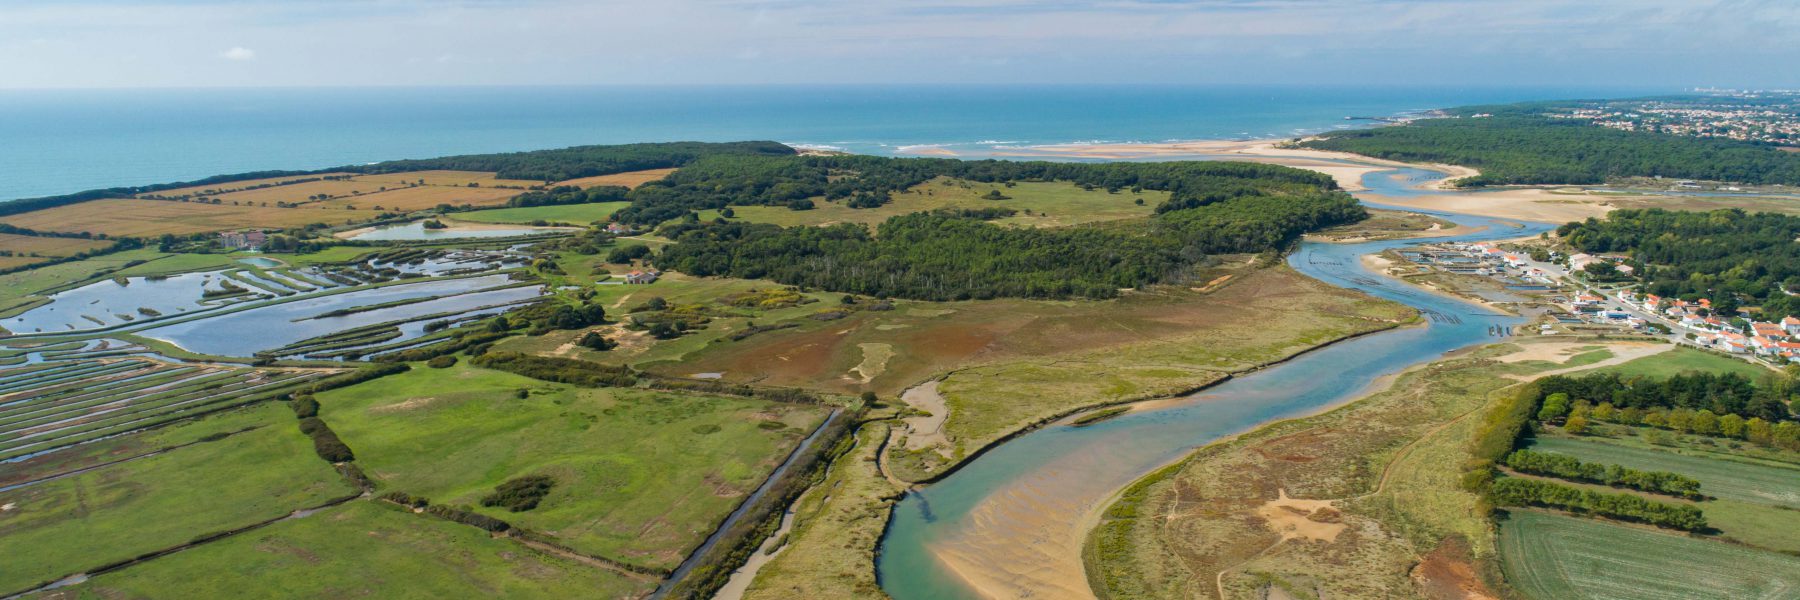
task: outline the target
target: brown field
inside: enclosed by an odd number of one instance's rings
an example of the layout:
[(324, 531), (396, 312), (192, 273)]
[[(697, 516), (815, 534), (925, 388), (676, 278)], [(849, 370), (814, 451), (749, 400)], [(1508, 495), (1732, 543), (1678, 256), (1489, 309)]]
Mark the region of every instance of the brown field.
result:
[(520, 190), (482, 187), (421, 186), (399, 188), (377, 193), (345, 198), (338, 198), (307, 205), (311, 207), (341, 209), (352, 206), (361, 210), (375, 210), (378, 206), (383, 210), (413, 211), (433, 208), (440, 204), (488, 206), (504, 205), (507, 199), (519, 194)]
[(327, 173), (311, 175), (299, 175), (239, 181), (187, 187), (165, 190), (142, 195), (146, 197), (153, 197), (176, 198), (197, 195), (216, 195), (263, 185), (278, 185), (285, 182), (319, 178), (329, 176), (343, 176), (349, 173)]
[(106, 247), (113, 243), (109, 241), (71, 238), (42, 237), (0, 233), (0, 250), (7, 251), (16, 254), (33, 254), (46, 257), (63, 257)]
[(0, 269), (8, 269), (37, 263), (45, 261), (50, 259), (37, 257), (0, 256)]
[(661, 179), (674, 172), (675, 168), (667, 168), (627, 172), (574, 179), (558, 182), (554, 185), (561, 186), (576, 186), (584, 188), (605, 185), (620, 186), (634, 188), (647, 182)]
[(541, 181), (529, 180), (497, 179), (494, 172), (442, 170), (428, 170), (408, 172), (365, 175), (353, 176), (352, 181), (363, 182), (370, 182), (391, 187), (423, 181), (426, 186), (454, 186), (465, 187), (472, 182), (482, 187), (496, 187), (505, 186), (523, 188), (542, 185)]
[(234, 202), (256, 205), (265, 204), (272, 206), (279, 202), (294, 204), (299, 203), (312, 202), (311, 197), (322, 194), (335, 198), (340, 197), (376, 193), (383, 185), (367, 182), (327, 180), (239, 191), (211, 196), (227, 204)]
[(368, 211), (330, 210), (310, 207), (294, 208), (218, 205), (171, 201), (128, 199), (105, 199), (86, 202), (3, 217), (0, 222), (41, 231), (104, 233), (111, 236), (151, 237), (166, 233), (185, 234), (249, 227), (280, 228), (300, 226), (317, 222), (340, 224), (348, 220), (364, 220), (375, 213)]

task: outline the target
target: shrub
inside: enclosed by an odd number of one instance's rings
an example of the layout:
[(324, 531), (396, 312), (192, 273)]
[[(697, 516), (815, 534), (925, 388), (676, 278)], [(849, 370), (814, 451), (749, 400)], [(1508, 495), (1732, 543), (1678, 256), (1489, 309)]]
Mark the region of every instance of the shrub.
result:
[(512, 527), (510, 523), (471, 511), (466, 508), (440, 505), (432, 505), (424, 512), (452, 521), (474, 526), (492, 532), (500, 532), (510, 530)]
[(301, 394), (294, 397), (290, 404), (290, 406), (298, 418), (303, 419), (316, 417), (318, 413), (319, 405), (315, 398), (309, 394)]
[(453, 355), (442, 355), (429, 359), (426, 363), (427, 367), (438, 369), (448, 368), (454, 366), (457, 362), (457, 358)]
[(635, 374), (629, 367), (608, 365), (583, 360), (529, 355), (516, 352), (489, 352), (471, 360), (472, 365), (504, 371), (537, 379), (588, 387), (629, 387), (635, 385), (637, 381)]
[(1509, 455), (1506, 460), (1507, 466), (1520, 472), (1672, 495), (1693, 499), (1701, 498), (1700, 482), (1691, 478), (1670, 472), (1658, 471), (1641, 471), (1620, 466), (1595, 463), (1586, 463), (1570, 456), (1526, 450), (1518, 450)]
[(556, 482), (552, 477), (541, 475), (532, 475), (512, 479), (496, 486), (494, 492), (482, 498), (480, 502), (483, 506), (496, 507), (503, 507), (512, 512), (521, 512), (533, 509), (549, 494)]
[(1623, 520), (1641, 522), (1662, 527), (1688, 531), (1703, 531), (1709, 527), (1701, 511), (1697, 507), (1657, 502), (1627, 493), (1601, 493), (1543, 481), (1515, 478), (1501, 478), (1490, 486), (1490, 497), (1495, 504), (1506, 506), (1540, 506), (1593, 514)]

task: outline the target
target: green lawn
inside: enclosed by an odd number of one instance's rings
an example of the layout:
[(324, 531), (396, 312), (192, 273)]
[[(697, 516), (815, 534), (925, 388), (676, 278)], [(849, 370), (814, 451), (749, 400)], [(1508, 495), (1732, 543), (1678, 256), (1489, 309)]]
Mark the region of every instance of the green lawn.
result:
[(1793, 598), (1800, 587), (1800, 558), (1735, 545), (1585, 519), (1527, 511), (1513, 511), (1502, 524), (1499, 545), (1507, 578), (1511, 585), (1534, 600), (1682, 600), (1709, 598), (1748, 600)]
[(1769, 369), (1740, 359), (1728, 357), (1686, 347), (1679, 347), (1672, 350), (1633, 360), (1622, 364), (1596, 369), (1589, 373), (1615, 373), (1625, 376), (1644, 376), (1661, 378), (1688, 371), (1704, 371), (1718, 373), (1738, 373), (1757, 380), (1773, 372)]
[(13, 507), (0, 513), (0, 553), (6, 565), (0, 572), (0, 592), (16, 591), (65, 575), (185, 542), (201, 535), (235, 528), (286, 514), (353, 491), (329, 465), (317, 457), (308, 439), (298, 431), (291, 414), (281, 405), (273, 404), (258, 408), (264, 427), (216, 442), (198, 444), (164, 454), (0, 494), (0, 505)]
[(488, 598), (621, 598), (644, 594), (653, 584), (530, 549), (511, 541), (493, 538), (479, 529), (421, 515), (372, 501), (356, 501), (102, 576), (54, 595), (59, 597), (102, 598), (364, 598), (395, 599)]
[[(558, 483), (538, 508), (518, 514), (491, 507), (477, 510), (551, 536), (579, 551), (660, 569), (673, 567), (822, 420), (823, 409), (739, 399), (632, 390), (584, 389), (460, 365), (444, 370), (424, 368), (319, 395), (323, 416), (356, 452), (359, 464), (385, 488), (424, 496), (439, 504), (475, 505), (498, 484), (521, 475), (552, 475)], [(516, 389), (532, 389), (528, 399), (515, 398)]]
[[(1067, 182), (1021, 182), (1010, 188), (997, 184), (938, 178), (892, 196), (891, 203), (873, 209), (852, 209), (842, 203), (815, 199), (815, 210), (796, 211), (783, 207), (757, 206), (732, 207), (736, 219), (787, 226), (844, 223), (877, 224), (893, 216), (949, 207), (964, 208), (1006, 207), (1020, 210), (1018, 215), (994, 221), (1001, 224), (1028, 227), (1054, 227), (1148, 216), (1169, 196), (1167, 192), (1154, 191), (1109, 193), (1103, 189), (1089, 191)], [(991, 191), (999, 191), (1008, 200), (991, 200), (982, 198)], [(701, 220), (711, 220), (720, 214), (709, 209), (700, 213)], [(1144, 199), (1142, 206), (1134, 201)]]
[(629, 204), (629, 202), (608, 202), (600, 203), (513, 208), (504, 208), (457, 213), (451, 217), (457, 220), (484, 223), (527, 224), (540, 220), (551, 222), (564, 222), (578, 225), (607, 220), (612, 214)]

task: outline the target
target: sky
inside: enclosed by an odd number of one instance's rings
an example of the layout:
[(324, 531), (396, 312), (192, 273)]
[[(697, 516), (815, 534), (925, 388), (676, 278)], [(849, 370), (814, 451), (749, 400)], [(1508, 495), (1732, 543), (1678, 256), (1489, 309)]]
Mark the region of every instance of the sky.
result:
[(0, 88), (627, 84), (1116, 83), (1222, 84), (1607, 85), (1800, 88), (1800, 0), (656, 0), (310, 0), (303, 2), (253, 2), (214, 0), (0, 0)]

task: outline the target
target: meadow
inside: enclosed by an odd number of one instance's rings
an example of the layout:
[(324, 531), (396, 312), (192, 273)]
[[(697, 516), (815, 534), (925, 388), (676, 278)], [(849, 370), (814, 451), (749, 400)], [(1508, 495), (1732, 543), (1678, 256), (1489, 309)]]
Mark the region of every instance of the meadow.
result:
[(0, 233), (0, 250), (22, 255), (28, 254), (46, 257), (64, 257), (109, 247), (114, 242), (103, 240), (94, 240), (75, 238), (47, 237)]
[(158, 455), (0, 493), (0, 505), (11, 507), (0, 514), (0, 554), (7, 556), (7, 568), (0, 571), (0, 590), (17, 591), (87, 569), (187, 542), (201, 534), (224, 531), (278, 517), (356, 492), (339, 475), (315, 455), (308, 439), (294, 428), (292, 415), (281, 405), (268, 404), (248, 410), (257, 416), (258, 428), (217, 441), (189, 446)]
[(176, 198), (199, 196), (213, 196), (253, 188), (299, 185), (300, 182), (328, 177), (343, 177), (350, 173), (322, 173), (324, 174), (296, 175), (216, 183), (169, 189), (141, 195), (145, 197)]
[(535, 550), (468, 526), (410, 512), (384, 503), (368, 501), (341, 505), (156, 560), (44, 595), (48, 598), (175, 597), (240, 598), (267, 597), (277, 590), (284, 597), (416, 599), (500, 597), (509, 598), (638, 597), (655, 584)]
[(1499, 548), (1505, 559), (1507, 580), (1528, 597), (1545, 599), (1644, 600), (1685, 600), (1695, 598), (1773, 599), (1792, 598), (1800, 587), (1800, 558), (1653, 530), (1526, 510), (1509, 512), (1500, 525)]
[[(649, 568), (672, 568), (824, 418), (824, 409), (733, 398), (625, 389), (585, 389), (460, 365), (447, 369), (419, 369), (319, 395), (322, 416), (357, 453), (358, 463), (385, 488), (428, 498), (435, 504), (475, 505), (503, 481), (527, 475), (549, 475), (558, 483), (535, 510), (515, 513), (499, 508), (477, 506), (474, 510), (543, 534), (578, 551)], [(527, 399), (514, 395), (521, 389), (531, 390)]]
[(520, 193), (518, 190), (480, 187), (420, 186), (416, 187), (405, 187), (352, 197), (333, 198), (305, 206), (332, 209), (376, 210), (395, 212), (409, 212), (432, 209), (442, 204), (454, 205), (493, 206), (505, 204), (506, 200)]
[(575, 186), (584, 188), (604, 185), (619, 186), (634, 188), (647, 182), (663, 179), (677, 170), (674, 168), (665, 168), (634, 171), (559, 181), (553, 186)]
[(432, 186), (467, 187), (471, 184), (481, 187), (502, 187), (525, 188), (542, 185), (543, 181), (504, 179), (498, 179), (495, 172), (442, 170), (425, 170), (390, 173), (357, 175), (352, 177), (352, 181), (382, 184), (392, 187), (413, 184)]
[(1689, 371), (1704, 371), (1718, 373), (1734, 373), (1743, 375), (1756, 381), (1774, 372), (1768, 368), (1736, 358), (1686, 347), (1678, 347), (1672, 350), (1633, 360), (1622, 364), (1594, 369), (1593, 373), (1615, 373), (1628, 377), (1654, 377), (1658, 378)]

